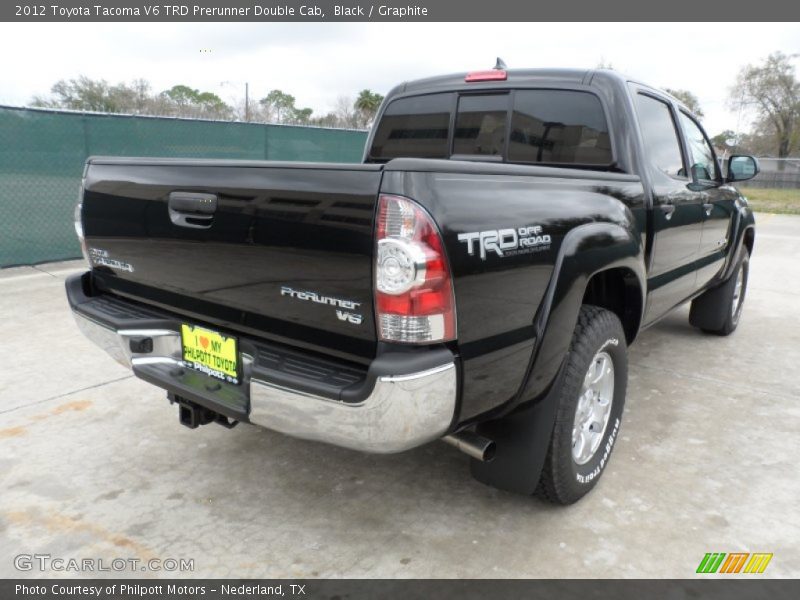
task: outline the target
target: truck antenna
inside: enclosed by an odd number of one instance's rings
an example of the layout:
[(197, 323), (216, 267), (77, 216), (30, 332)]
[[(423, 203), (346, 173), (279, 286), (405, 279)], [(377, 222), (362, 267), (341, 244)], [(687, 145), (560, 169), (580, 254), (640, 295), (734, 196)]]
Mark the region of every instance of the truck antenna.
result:
[(505, 62), (499, 57), (497, 57), (496, 64), (494, 68), (494, 69), (499, 70), (503, 70), (507, 69), (507, 66)]

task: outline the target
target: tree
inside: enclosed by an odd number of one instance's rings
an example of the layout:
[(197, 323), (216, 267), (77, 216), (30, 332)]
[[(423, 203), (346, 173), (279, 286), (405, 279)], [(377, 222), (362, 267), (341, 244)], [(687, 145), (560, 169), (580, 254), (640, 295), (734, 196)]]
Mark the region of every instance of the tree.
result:
[(224, 119), (231, 118), (233, 110), (216, 95), (210, 92), (202, 92), (185, 85), (177, 85), (159, 94), (152, 93), (150, 83), (143, 79), (135, 79), (130, 84), (122, 82), (112, 86), (104, 80), (93, 80), (83, 75), (75, 79), (60, 80), (51, 88), (52, 98), (34, 97), (31, 104), (37, 106), (99, 112), (178, 116), (183, 117)]
[(360, 127), (368, 127), (373, 121), (380, 106), (385, 97), (368, 89), (364, 89), (359, 94), (354, 103), (354, 108), (356, 111)]
[(80, 76), (76, 79), (59, 80), (52, 86), (51, 92), (56, 98), (50, 99), (35, 97), (32, 102), (32, 106), (43, 106), (87, 111), (110, 112), (119, 112), (119, 106), (113, 97), (111, 88), (105, 80), (93, 80), (85, 76)]
[(790, 56), (780, 52), (771, 54), (759, 65), (747, 65), (740, 70), (735, 85), (730, 91), (730, 103), (733, 108), (753, 110), (757, 118), (756, 128), (773, 137), (774, 148), (779, 158), (787, 157), (797, 148), (800, 135), (800, 82), (797, 78), (791, 60), (796, 55)]
[[(773, 135), (765, 135), (759, 132), (751, 132), (740, 136), (735, 147), (735, 153), (740, 154), (749, 154), (757, 156), (767, 156), (774, 155), (775, 142)], [(778, 163), (778, 170), (783, 168), (782, 161)]]
[(146, 80), (141, 78), (133, 80), (129, 89), (132, 91), (131, 99), (135, 108), (135, 113), (145, 113), (149, 110), (152, 103), (152, 96), (150, 83)]
[(728, 140), (737, 140), (739, 136), (732, 130), (728, 129), (712, 137), (710, 140), (713, 146), (716, 148), (724, 149), (728, 147)]
[(250, 122), (259, 122), (333, 127), (360, 128), (369, 126), (374, 119), (384, 97), (380, 94), (364, 88), (354, 100), (352, 96), (339, 96), (332, 110), (317, 117), (310, 107), (298, 107), (294, 96), (281, 90), (273, 89), (256, 103), (250, 103), (250, 111), (245, 110), (243, 101), (235, 100), (230, 106), (213, 92), (203, 91), (181, 83), (159, 92), (153, 92), (150, 83), (143, 79), (136, 79), (128, 83), (123, 82), (113, 85), (102, 79), (94, 80), (85, 76), (74, 79), (60, 80), (52, 87), (50, 96), (31, 98), (32, 106), (90, 111), (226, 120), (240, 118), (248, 112)]
[(720, 157), (724, 160), (730, 154), (737, 150), (741, 152), (741, 145), (743, 136), (729, 129), (727, 129), (710, 138), (710, 142), (716, 150), (719, 157)]
[(179, 84), (161, 93), (160, 97), (166, 101), (166, 108), (169, 114), (182, 117), (199, 118), (228, 119), (233, 117), (233, 109), (229, 106), (218, 96), (211, 92), (202, 92), (187, 85)]
[(214, 114), (223, 114), (229, 112), (231, 109), (220, 97), (213, 93), (209, 92), (201, 92), (196, 95), (195, 104), (203, 111)]
[(305, 108), (301, 109), (295, 109), (293, 119), (295, 124), (308, 125), (310, 121), (313, 112), (311, 108)]
[(262, 98), (259, 103), (264, 110), (264, 116), (266, 121), (284, 124), (308, 124), (311, 118), (313, 112), (311, 108), (300, 108), (296, 107), (296, 100), (294, 96), (277, 89), (269, 92), (266, 97)]
[(110, 96), (117, 112), (122, 112), (136, 114), (154, 114), (156, 108), (153, 104), (153, 97), (149, 82), (143, 79), (135, 79), (130, 84), (120, 83), (110, 88)]
[(336, 119), (336, 127), (359, 128), (359, 117), (355, 109), (355, 102), (352, 97), (343, 95), (337, 98), (332, 113)]
[(183, 108), (187, 107), (196, 101), (199, 92), (185, 85), (176, 85), (161, 93), (165, 96), (179, 107)]
[(262, 98), (259, 103), (265, 110), (267, 114), (267, 119), (279, 123), (285, 123), (290, 115), (292, 114), (295, 108), (295, 97), (276, 89), (269, 92), (266, 97)]
[(664, 88), (666, 92), (670, 94), (681, 102), (693, 113), (699, 118), (705, 117), (700, 105), (698, 98), (690, 91), (682, 89), (678, 89)]
[(330, 127), (334, 128), (343, 126), (340, 122), (339, 118), (335, 112), (328, 112), (327, 114), (320, 116), (314, 117), (309, 120), (309, 124), (322, 127)]

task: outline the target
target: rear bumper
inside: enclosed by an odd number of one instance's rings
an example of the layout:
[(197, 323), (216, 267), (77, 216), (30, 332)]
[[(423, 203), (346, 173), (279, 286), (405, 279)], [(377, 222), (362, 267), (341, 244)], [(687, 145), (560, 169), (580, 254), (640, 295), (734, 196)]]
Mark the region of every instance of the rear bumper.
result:
[[(360, 377), (350, 372), (332, 374), (330, 378), (353, 382), (339, 392), (314, 390), (315, 381), (304, 381), (297, 375), (305, 369), (280, 370), (275, 349), (239, 336), (242, 362), (242, 383), (236, 386), (215, 380), (183, 366), (179, 328), (180, 318), (141, 307), (118, 298), (88, 296), (85, 292), (88, 278), (84, 275), (69, 278), (66, 284), (68, 297), (78, 328), (92, 341), (140, 378), (234, 419), (248, 422), (293, 436), (320, 441), (365, 452), (392, 453), (416, 447), (445, 435), (451, 427), (457, 403), (457, 371), (453, 354), (443, 348), (418, 354), (412, 353), (383, 354)], [(290, 360), (298, 363), (296, 354)]]

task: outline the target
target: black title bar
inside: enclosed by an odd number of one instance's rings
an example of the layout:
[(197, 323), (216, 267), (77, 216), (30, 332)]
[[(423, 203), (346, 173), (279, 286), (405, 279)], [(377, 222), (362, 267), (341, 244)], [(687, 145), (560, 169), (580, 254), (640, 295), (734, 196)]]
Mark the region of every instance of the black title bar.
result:
[[(139, 0), (42, 0), (38, 2), (12, 1), (0, 4), (0, 21), (35, 22), (278, 22), (369, 22), (456, 22), (583, 21), (732, 21), (755, 22), (800, 20), (800, 3), (783, 0), (760, 0), (756, 2), (741, 0), (666, 0), (657, 2), (638, 0), (381, 0), (375, 2), (356, 0), (351, 2), (327, 0), (199, 0), (162, 4)], [(709, 30), (709, 34), (725, 43), (744, 43), (739, 40), (726, 40), (724, 29)]]

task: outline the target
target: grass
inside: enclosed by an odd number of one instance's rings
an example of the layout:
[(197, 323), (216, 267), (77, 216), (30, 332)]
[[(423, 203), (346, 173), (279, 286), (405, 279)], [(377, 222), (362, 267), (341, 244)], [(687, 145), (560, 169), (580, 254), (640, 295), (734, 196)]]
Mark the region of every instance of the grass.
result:
[(788, 214), (800, 215), (800, 189), (743, 188), (740, 190), (747, 198), (752, 209), (757, 212)]

